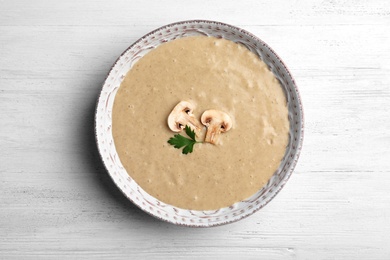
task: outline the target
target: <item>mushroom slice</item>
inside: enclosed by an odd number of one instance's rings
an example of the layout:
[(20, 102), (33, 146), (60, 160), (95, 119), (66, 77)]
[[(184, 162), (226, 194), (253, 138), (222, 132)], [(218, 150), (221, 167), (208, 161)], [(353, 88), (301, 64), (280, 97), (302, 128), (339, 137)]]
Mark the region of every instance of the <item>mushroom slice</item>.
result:
[(207, 131), (205, 139), (205, 142), (208, 142), (213, 144), (217, 144), (219, 139), (220, 134), (226, 132), (230, 130), (232, 126), (232, 121), (229, 115), (226, 113), (222, 111), (216, 110), (207, 110), (202, 114), (201, 119), (202, 124), (206, 126), (207, 127)]
[(168, 125), (171, 130), (175, 132), (179, 132), (183, 130), (186, 125), (188, 125), (191, 129), (195, 131), (196, 136), (199, 136), (202, 130), (203, 126), (195, 117), (193, 114), (193, 111), (195, 107), (193, 104), (187, 101), (180, 101), (174, 108), (168, 117)]

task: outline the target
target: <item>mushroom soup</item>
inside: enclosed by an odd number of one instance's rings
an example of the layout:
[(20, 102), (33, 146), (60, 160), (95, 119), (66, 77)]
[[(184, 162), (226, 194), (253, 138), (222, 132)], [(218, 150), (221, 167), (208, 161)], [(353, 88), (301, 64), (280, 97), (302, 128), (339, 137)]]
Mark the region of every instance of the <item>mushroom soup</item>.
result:
[[(148, 53), (135, 64), (125, 77), (116, 95), (112, 115), (112, 129), (115, 145), (122, 164), (130, 175), (145, 191), (163, 202), (182, 208), (196, 210), (211, 210), (229, 206), (251, 196), (264, 186), (279, 166), (284, 156), (289, 139), (289, 129), (288, 110), (285, 95), (278, 81), (263, 61), (243, 46), (227, 40), (203, 36), (180, 38), (163, 44)], [(168, 141), (179, 133), (184, 138), (190, 139), (182, 129), (186, 125), (192, 128), (198, 142), (194, 144), (192, 153), (183, 154), (184, 150), (175, 149)]]

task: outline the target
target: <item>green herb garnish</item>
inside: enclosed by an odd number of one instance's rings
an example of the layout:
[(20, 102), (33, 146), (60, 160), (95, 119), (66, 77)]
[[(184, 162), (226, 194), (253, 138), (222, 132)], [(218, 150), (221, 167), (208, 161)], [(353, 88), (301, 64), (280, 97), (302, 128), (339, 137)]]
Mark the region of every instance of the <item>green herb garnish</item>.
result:
[(183, 155), (184, 154), (192, 153), (194, 144), (198, 143), (202, 143), (197, 141), (196, 140), (195, 135), (195, 131), (190, 128), (190, 127), (186, 125), (185, 128), (185, 130), (186, 134), (191, 138), (187, 138), (179, 134), (174, 135), (174, 137), (170, 138), (168, 141), (168, 143), (174, 146), (174, 148), (180, 149), (180, 148), (184, 147), (182, 151)]

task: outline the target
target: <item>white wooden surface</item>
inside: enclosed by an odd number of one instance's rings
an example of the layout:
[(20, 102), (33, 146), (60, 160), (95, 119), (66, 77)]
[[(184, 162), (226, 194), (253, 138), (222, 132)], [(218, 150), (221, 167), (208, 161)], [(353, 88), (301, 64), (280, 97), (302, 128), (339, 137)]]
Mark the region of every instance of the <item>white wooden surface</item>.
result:
[[(1, 0), (0, 8), (0, 259), (30, 259), (53, 258), (61, 259), (138, 258), (178, 259), (182, 258), (263, 259), (390, 259), (390, 5), (387, 0), (363, 1), (204, 1), (87, 1)], [(93, 122), (95, 101), (107, 72), (118, 55), (143, 34), (168, 23), (196, 18), (215, 20), (237, 25), (257, 35), (266, 42), (280, 55), (294, 75), (301, 92), (306, 120), (304, 147), (296, 171), (282, 192), (266, 207), (251, 217), (237, 223), (211, 229), (189, 229), (161, 222), (147, 215), (128, 202), (111, 182), (99, 159), (94, 141)]]

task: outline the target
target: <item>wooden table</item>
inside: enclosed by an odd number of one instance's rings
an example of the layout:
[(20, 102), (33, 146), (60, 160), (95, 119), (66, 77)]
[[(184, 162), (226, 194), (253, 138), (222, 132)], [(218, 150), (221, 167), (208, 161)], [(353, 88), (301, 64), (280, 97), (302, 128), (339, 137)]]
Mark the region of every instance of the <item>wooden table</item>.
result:
[[(0, 7), (0, 259), (96, 259), (103, 258), (150, 259), (210, 258), (233, 259), (390, 259), (390, 5), (388, 1), (185, 1), (86, 1), (2, 0)], [(167, 23), (197, 18), (221, 21), (241, 27), (257, 35), (274, 49), (289, 67), (299, 86), (305, 111), (305, 137), (303, 150), (295, 172), (282, 192), (266, 207), (249, 218), (230, 225), (206, 229), (194, 229), (175, 226), (152, 218), (127, 201), (113, 184), (105, 171), (97, 153), (93, 129), (95, 103), (105, 77), (112, 64), (122, 51), (144, 34)]]

